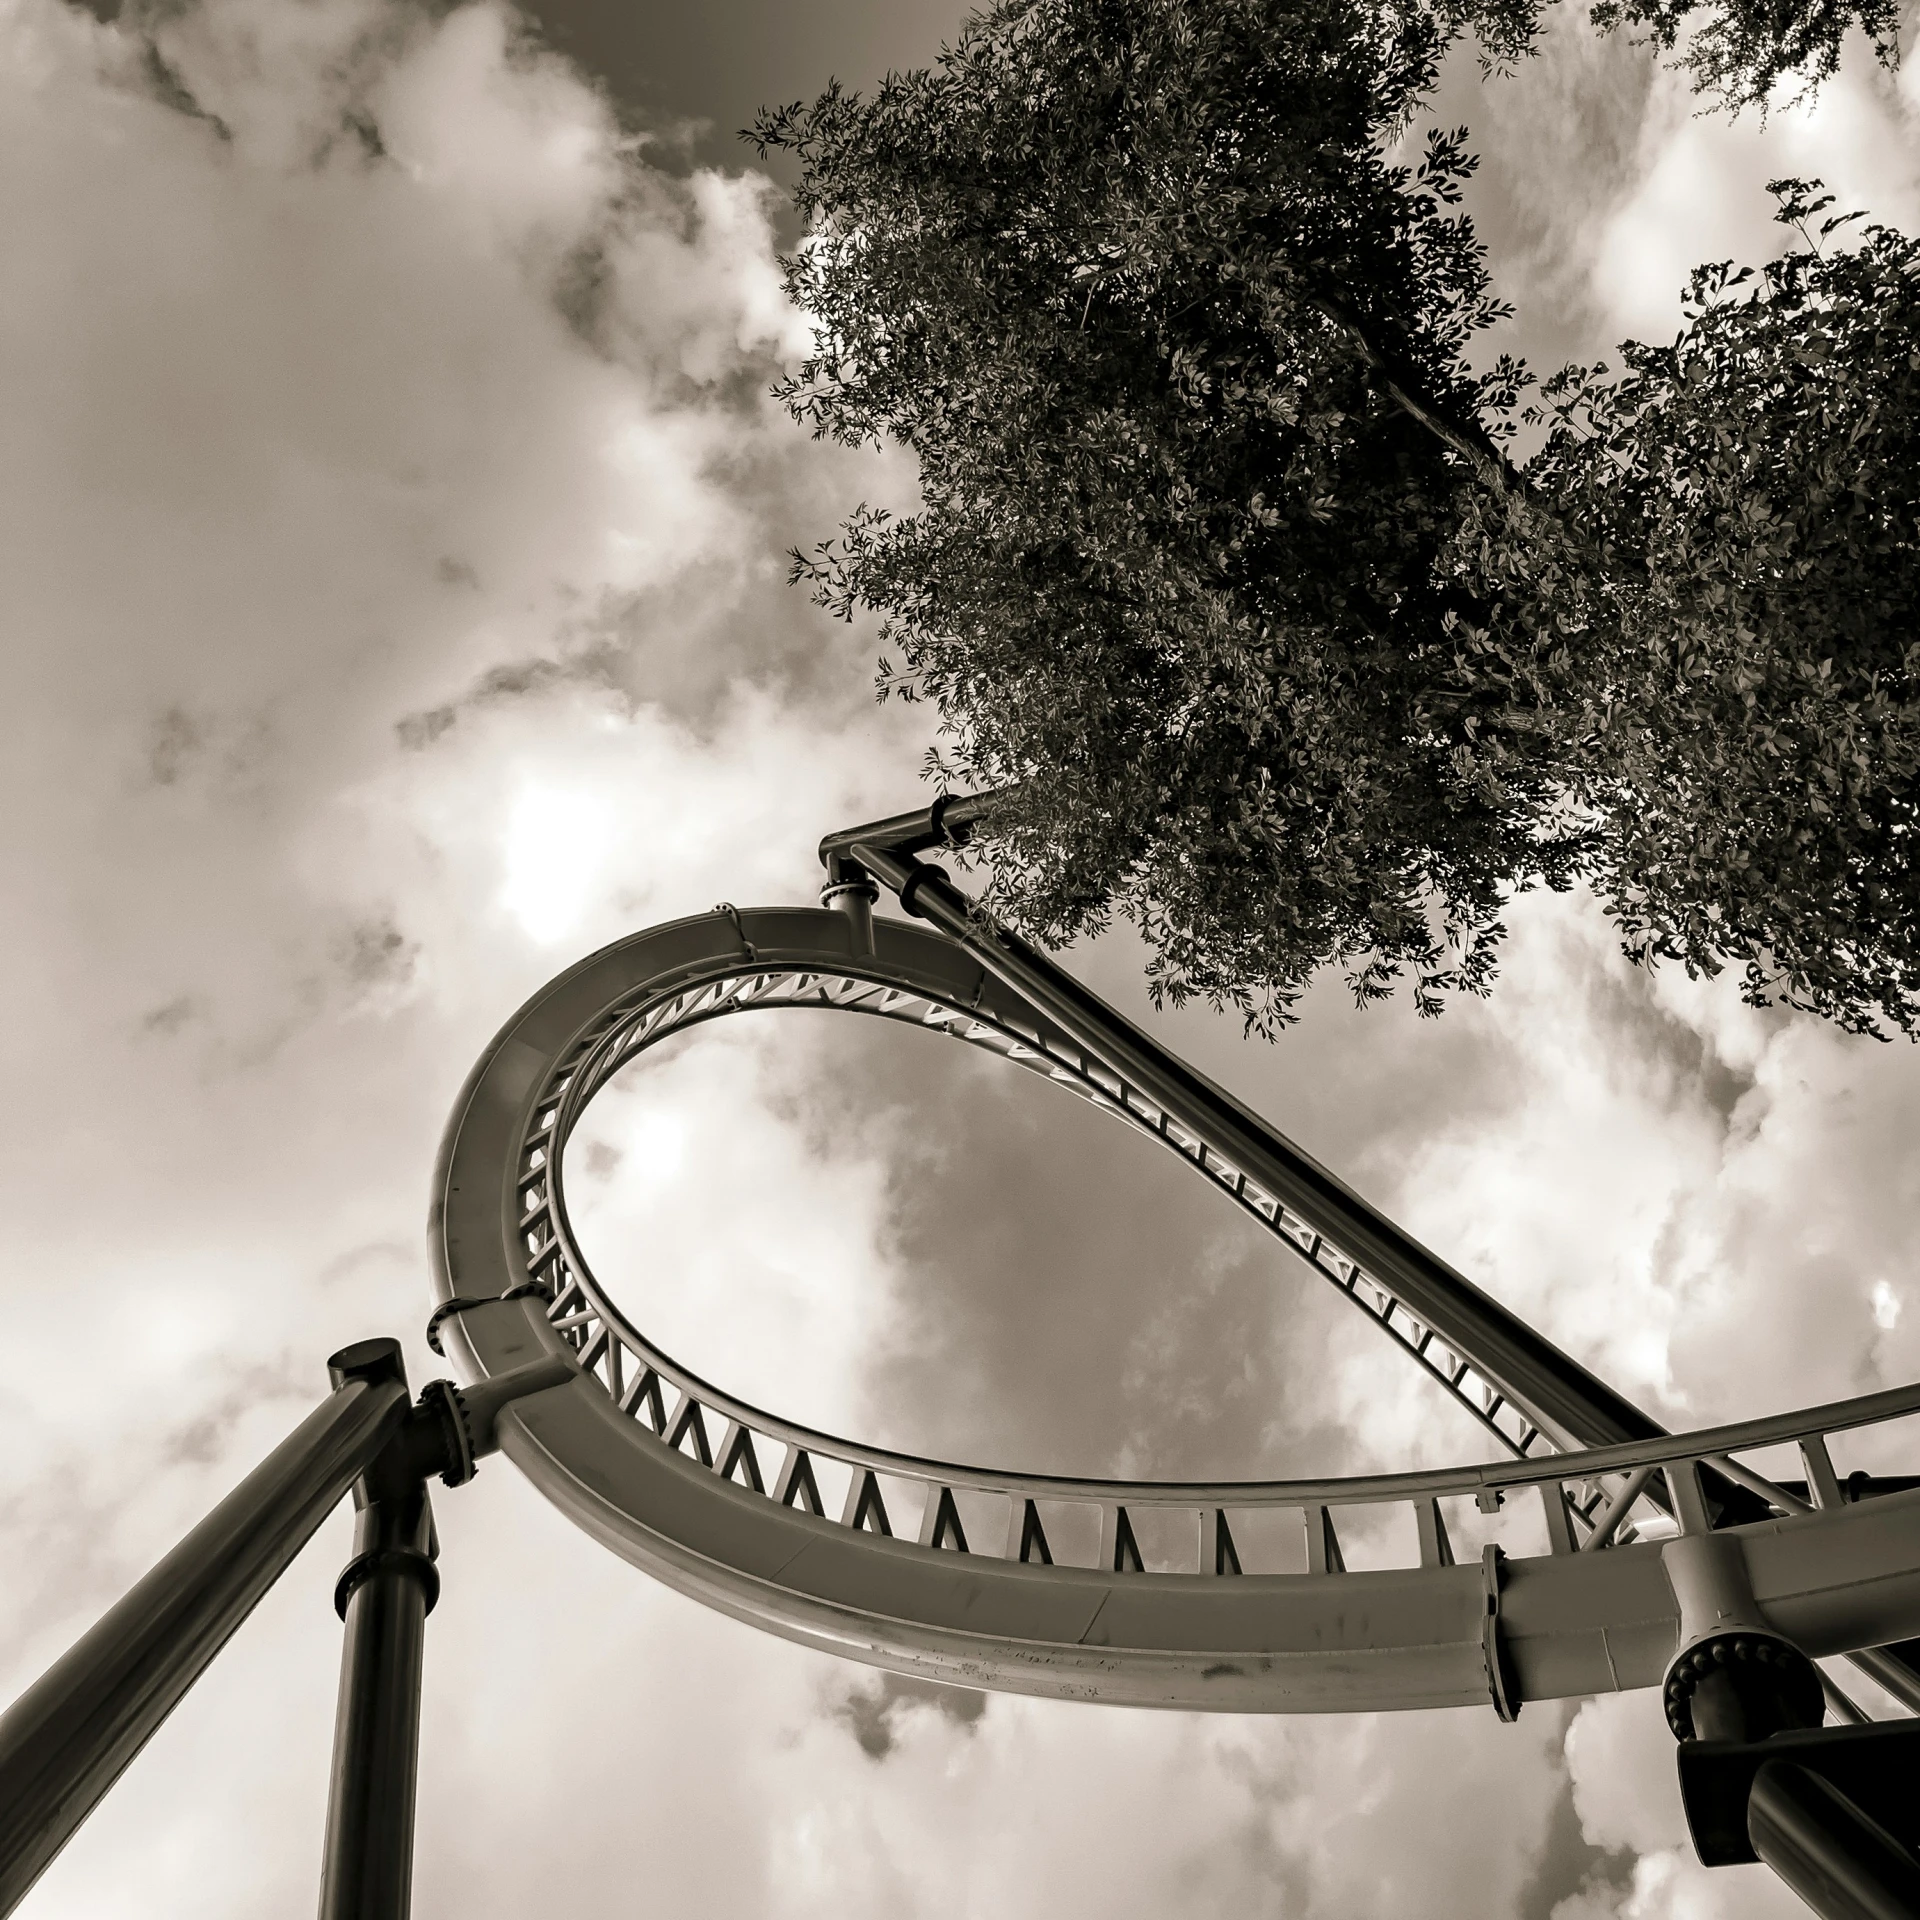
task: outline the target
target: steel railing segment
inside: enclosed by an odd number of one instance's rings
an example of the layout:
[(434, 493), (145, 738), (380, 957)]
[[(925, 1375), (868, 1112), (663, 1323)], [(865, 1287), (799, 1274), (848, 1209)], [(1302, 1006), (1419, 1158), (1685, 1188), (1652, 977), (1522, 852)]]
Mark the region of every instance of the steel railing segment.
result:
[[(529, 1209), (521, 1225), (536, 1234), (548, 1217), (545, 1141), (563, 1112), (574, 1117), (608, 1078), (657, 1042), (707, 1020), (757, 1008), (827, 1007), (941, 1031), (1051, 1081), (1181, 1157), (1276, 1239), (1381, 1326), (1461, 1409), (1505, 1446), (1523, 1454), (1548, 1443), (1538, 1428), (1511, 1399), (1328, 1236), (1266, 1192), (1241, 1169), (1186, 1129), (1145, 1095), (1040, 1021), (1012, 1022), (943, 1002), (923, 985), (918, 991), (865, 978), (814, 970), (795, 973), (755, 972), (682, 990), (611, 1023), (556, 1070), (547, 1104), (528, 1138), (521, 1187)], [(562, 1261), (572, 1276), (586, 1269), (564, 1228), (532, 1249), (538, 1262)]]
[[(910, 1671), (1070, 1696), (1281, 1711), (1535, 1698), (1657, 1683), (1679, 1627), (1661, 1543), (1725, 1519), (1709, 1489), (1741, 1488), (1749, 1523), (1732, 1528), (1763, 1592), (1816, 1654), (1878, 1646), (1920, 1630), (1920, 1491), (1855, 1503), (1840, 1498), (1826, 1437), (1920, 1413), (1920, 1387), (1688, 1436), (1642, 1433), (1602, 1447), (1558, 1453), (1517, 1398), (1247, 1165), (1076, 1038), (955, 942), (930, 929), (812, 909), (726, 910), (621, 941), (569, 972), (521, 1011), (476, 1070), (447, 1133), (436, 1178), (435, 1279), (443, 1300), (485, 1298), (446, 1326), (461, 1361), (480, 1376), (555, 1351), (578, 1367), (576, 1386), (504, 1419), (501, 1444), (551, 1497), (602, 1539), (675, 1586), (771, 1630)], [(750, 1404), (662, 1352), (604, 1291), (577, 1244), (566, 1209), (565, 1143), (598, 1089), (668, 1038), (735, 1013), (827, 1008), (939, 1032), (1045, 1077), (1173, 1152), (1369, 1315), (1514, 1457), (1438, 1473), (1262, 1482), (1116, 1481), (963, 1467), (833, 1436)], [(1801, 1477), (1779, 1481), (1742, 1456), (1788, 1444), (1800, 1449)], [(1350, 1572), (1357, 1542), (1374, 1558), (1397, 1530), (1405, 1564)], [(1455, 1549), (1468, 1530), (1482, 1537), (1479, 1559)]]
[[(671, 1586), (741, 1620), (827, 1652), (952, 1682), (1089, 1701), (1220, 1711), (1307, 1712), (1486, 1704), (1511, 1721), (1528, 1701), (1658, 1686), (1695, 1851), (1708, 1866), (1763, 1859), (1824, 1916), (1920, 1914), (1920, 1719), (1876, 1726), (1817, 1663), (1844, 1654), (1920, 1717), (1920, 1479), (1838, 1474), (1829, 1441), (1920, 1416), (1920, 1385), (1675, 1436), (1425, 1249), (1261, 1120), (984, 913), (917, 854), (963, 841), (997, 805), (981, 794), (828, 837), (823, 909), (717, 909), (607, 946), (542, 987), (487, 1048), (461, 1091), (435, 1166), (429, 1237), (437, 1295), (426, 1335), (468, 1378), (430, 1381), (411, 1404), (398, 1341), (361, 1340), (331, 1357), (331, 1396), (0, 1719), (0, 1915), (13, 1908), (350, 1485), (355, 1547), (334, 1594), (346, 1628), (322, 1880), (322, 1920), (407, 1920), (424, 1628), (440, 1586), (429, 1476), (457, 1488), (497, 1448), (586, 1531)], [(595, 1094), (661, 1043), (720, 1017), (818, 1007), (944, 1034), (1046, 1078), (1177, 1156), (1361, 1310), (1506, 1449), (1507, 1458), (1434, 1472), (1253, 1482), (1104, 1479), (966, 1467), (846, 1440), (755, 1407), (680, 1365), (623, 1315), (583, 1258), (567, 1214), (566, 1145)], [(876, 878), (929, 927), (875, 919)]]

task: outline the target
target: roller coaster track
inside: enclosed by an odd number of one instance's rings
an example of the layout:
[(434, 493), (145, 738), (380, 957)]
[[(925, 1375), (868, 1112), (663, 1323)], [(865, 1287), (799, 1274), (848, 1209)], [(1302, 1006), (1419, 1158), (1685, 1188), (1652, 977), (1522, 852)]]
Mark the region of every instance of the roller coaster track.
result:
[[(823, 910), (726, 908), (619, 941), (550, 983), (512, 1019), (474, 1070), (451, 1119), (436, 1172), (432, 1237), (439, 1326), (470, 1380), (495, 1378), (544, 1354), (565, 1357), (576, 1377), (500, 1416), (501, 1446), (558, 1506), (625, 1557), (683, 1592), (756, 1625), (856, 1659), (964, 1684), (1138, 1704), (1255, 1711), (1318, 1711), (1488, 1703), (1508, 1717), (1525, 1701), (1660, 1684), (1682, 1629), (1669, 1549), (1704, 1535), (1739, 1556), (1765, 1622), (1814, 1657), (1881, 1647), (1920, 1633), (1920, 1490), (1844, 1500), (1826, 1438), (1920, 1413), (1920, 1387), (1683, 1436), (1665, 1435), (1533, 1335), (1520, 1344), (1495, 1307), (1218, 1090), (1188, 1074), (1195, 1094), (1125, 1068), (1126, 1046), (1093, 1049), (957, 938), (906, 923)], [(590, 1272), (567, 1218), (565, 1144), (596, 1091), (652, 1048), (709, 1020), (796, 1006), (885, 1019), (951, 1037), (1046, 1078), (1174, 1153), (1369, 1317), (1512, 1457), (1444, 1472), (1334, 1480), (1189, 1483), (1091, 1480), (975, 1469), (867, 1446), (807, 1428), (743, 1401), (677, 1363), (628, 1320)], [(1341, 1532), (1375, 1552), (1397, 1530), (1409, 1564), (1349, 1572)], [(1770, 1479), (1742, 1455), (1796, 1448), (1802, 1478)], [(1468, 1528), (1497, 1537), (1460, 1565), (1451, 1542)]]
[[(450, 1343), (465, 1384), (433, 1379), (411, 1400), (399, 1341), (363, 1339), (330, 1356), (328, 1397), (0, 1717), (0, 1917), (14, 1908), (334, 1506), (352, 1489), (355, 1545), (334, 1592), (346, 1628), (321, 1893), (322, 1920), (407, 1920), (424, 1625), (440, 1588), (428, 1477), (461, 1487), (490, 1453), (503, 1450), (559, 1509), (631, 1562), (694, 1599), (799, 1643), (910, 1674), (1056, 1698), (1215, 1711), (1324, 1712), (1489, 1704), (1507, 1721), (1527, 1702), (1660, 1686), (1694, 1850), (1709, 1867), (1762, 1860), (1827, 1920), (1920, 1920), (1920, 1647), (1920, 1480), (1837, 1476), (1829, 1438), (1920, 1416), (1920, 1385), (1684, 1435), (1670, 1434), (1431, 1253), (1262, 1121), (981, 910), (917, 854), (960, 837), (1004, 797), (982, 794), (827, 837), (822, 909), (716, 910), (616, 942), (542, 987), (485, 1051), (456, 1102), (433, 1175), (431, 1345)], [(1363, 1313), (1508, 1452), (1505, 1460), (1437, 1472), (1281, 1482), (1106, 1480), (972, 1468), (863, 1445), (781, 1418), (708, 1382), (666, 1354), (609, 1299), (578, 1247), (565, 1204), (566, 1147), (595, 1093), (654, 1048), (717, 1018), (797, 1007), (882, 1019), (943, 1035), (1042, 1076), (1175, 1155)], [(1844, 1654), (1918, 1717), (1873, 1725), (1816, 1662)], [(874, 918), (879, 882), (924, 926)]]

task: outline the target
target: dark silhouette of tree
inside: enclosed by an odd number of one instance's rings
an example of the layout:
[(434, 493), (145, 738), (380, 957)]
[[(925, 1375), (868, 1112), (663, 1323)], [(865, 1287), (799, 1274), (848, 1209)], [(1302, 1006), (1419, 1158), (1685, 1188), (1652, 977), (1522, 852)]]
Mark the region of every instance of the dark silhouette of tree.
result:
[(1697, 91), (1714, 94), (1736, 110), (1749, 104), (1762, 107), (1782, 84), (1798, 80), (1802, 92), (1811, 92), (1836, 73), (1847, 34), (1857, 29), (1870, 41), (1876, 57), (1884, 66), (1896, 66), (1901, 9), (1896, 0), (1712, 0), (1597, 0), (1590, 15), (1600, 28), (1641, 34), (1662, 53), (1682, 49), (1678, 65), (1688, 72)]
[(1915, 836), (1920, 770), (1920, 300), (1920, 244), (1879, 226), (1851, 243), (1812, 182), (1772, 183), (1800, 245), (1758, 273), (1711, 265), (1693, 275), (1683, 330), (1671, 346), (1628, 345), (1620, 378), (1569, 368), (1547, 388), (1556, 430), (1528, 470), (1539, 489), (1602, 543), (1634, 551), (1645, 571), (1627, 583), (1575, 572), (1569, 597), (1535, 598), (1518, 579), (1501, 596), (1501, 618), (1538, 647), (1547, 621), (1582, 631), (1600, 674), (1585, 686), (1566, 781), (1600, 831), (1591, 869), (1635, 959), (1676, 958), (1695, 971), (1741, 964), (1750, 998), (1801, 1005), (1863, 1032), (1882, 1022), (1912, 1034), (1920, 979), (1920, 877)]
[[(1629, 349), (1625, 379), (1574, 370), (1548, 384), (1549, 442), (1520, 470), (1505, 449), (1528, 376), (1507, 359), (1476, 375), (1464, 357), (1471, 336), (1501, 316), (1458, 192), (1472, 165), (1461, 133), (1431, 135), (1416, 167), (1385, 158), (1463, 25), (1502, 58), (1524, 44), (1529, 20), (1323, 0), (1016, 0), (977, 19), (936, 69), (763, 116), (757, 138), (796, 157), (809, 238), (786, 264), (790, 291), (816, 320), (816, 351), (783, 393), (803, 423), (849, 443), (894, 439), (918, 456), (922, 504), (899, 520), (865, 509), (796, 567), (836, 612), (877, 611), (889, 651), (882, 689), (939, 704), (954, 784), (1019, 784), (994, 826), (993, 908), (1044, 941), (1063, 941), (1124, 911), (1154, 948), (1154, 990), (1233, 1003), (1270, 1031), (1321, 965), (1339, 965), (1363, 999), (1406, 979), (1426, 1012), (1447, 989), (1484, 990), (1513, 891), (1595, 877), (1637, 956), (1746, 966), (1750, 991), (1907, 1028), (1913, 922), (1900, 911), (1910, 693), (1889, 664), (1913, 529), (1906, 441), (1911, 377), (1893, 365), (1912, 331), (1908, 243), (1876, 231), (1856, 253), (1804, 250), (1757, 282), (1707, 274), (1674, 350)], [(1849, 559), (1840, 494), (1863, 457), (1894, 487), (1875, 513), (1883, 560)], [(1810, 486), (1753, 520), (1783, 469), (1764, 443), (1785, 429)], [(1796, 798), (1834, 774), (1849, 799), (1806, 834)], [(1844, 902), (1888, 909), (1838, 941), (1819, 918)], [(1785, 890), (1813, 876), (1821, 897), (1790, 906)], [(1675, 681), (1677, 659), (1722, 678)], [(1719, 535), (1688, 531), (1709, 504)], [(1792, 610), (1840, 594), (1811, 622)]]

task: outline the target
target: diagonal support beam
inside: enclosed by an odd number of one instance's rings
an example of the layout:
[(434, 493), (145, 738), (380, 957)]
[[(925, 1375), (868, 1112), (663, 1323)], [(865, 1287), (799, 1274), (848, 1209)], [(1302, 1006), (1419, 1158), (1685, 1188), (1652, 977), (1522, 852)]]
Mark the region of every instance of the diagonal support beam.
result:
[(1243, 1172), (1387, 1287), (1401, 1304), (1564, 1449), (1595, 1447), (1660, 1436), (1660, 1425), (1457, 1272), (1238, 1101), (1165, 1048), (1017, 935), (986, 920), (944, 873), (857, 831), (825, 843), (894, 892), (909, 913), (929, 921), (1047, 1015), (1093, 1057), (1141, 1091), (1203, 1146)]

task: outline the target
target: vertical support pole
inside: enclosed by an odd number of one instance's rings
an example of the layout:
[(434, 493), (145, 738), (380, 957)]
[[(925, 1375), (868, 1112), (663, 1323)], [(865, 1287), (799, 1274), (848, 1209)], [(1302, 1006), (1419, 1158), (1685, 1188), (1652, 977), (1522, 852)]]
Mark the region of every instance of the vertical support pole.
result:
[(1222, 1508), (1205, 1508), (1199, 1512), (1199, 1572), (1204, 1575), (1241, 1575), (1242, 1567), (1226, 1510)]
[(72, 1647), (0, 1720), (0, 1916), (14, 1908), (371, 1460), (387, 1447), (408, 1413), (404, 1384), (335, 1373), (336, 1391)]
[(1713, 1523), (1702, 1484), (1700, 1461), (1686, 1460), (1671, 1464), (1663, 1470), (1669, 1493), (1669, 1506), (1679, 1523), (1683, 1534), (1691, 1536), (1705, 1536), (1713, 1531)]
[(1415, 1503), (1420, 1559), (1422, 1567), (1442, 1567), (1455, 1565), (1455, 1560), (1443, 1515), (1436, 1498)]
[(1541, 1482), (1539, 1489), (1543, 1505), (1549, 1552), (1556, 1555), (1575, 1553), (1577, 1548), (1564, 1484), (1558, 1481)]
[(1324, 1504), (1302, 1508), (1306, 1538), (1306, 1567), (1309, 1574), (1329, 1574), (1344, 1573), (1346, 1568), (1330, 1510)]
[(1820, 1435), (1810, 1435), (1801, 1439), (1798, 1445), (1806, 1473), (1809, 1498), (1815, 1508), (1825, 1510), (1838, 1509), (1845, 1501), (1835, 1473), (1825, 1437)]
[(820, 895), (821, 905), (839, 911), (848, 921), (852, 931), (852, 950), (857, 956), (874, 954), (873, 908), (878, 898), (878, 889), (862, 869), (843, 860), (837, 860), (829, 865), (829, 878)]
[[(320, 1920), (407, 1920), (410, 1904), (425, 1619), (438, 1595), (437, 1544), (425, 1485), (415, 1450), (393, 1444), (355, 1482), (356, 1548), (335, 1592), (345, 1629), (320, 1905)], [(331, 1362), (336, 1379), (397, 1380), (405, 1390), (404, 1362), (397, 1342), (375, 1339), (345, 1350)]]

